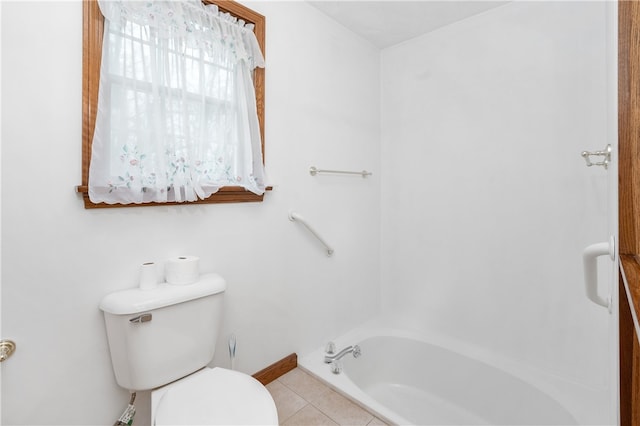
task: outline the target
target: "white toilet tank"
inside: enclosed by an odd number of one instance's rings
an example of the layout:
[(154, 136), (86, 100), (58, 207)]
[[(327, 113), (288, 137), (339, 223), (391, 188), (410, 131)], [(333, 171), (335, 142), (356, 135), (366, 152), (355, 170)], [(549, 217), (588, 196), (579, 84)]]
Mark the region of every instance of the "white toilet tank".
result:
[(102, 299), (100, 307), (104, 314), (112, 362), (117, 382), (121, 387), (134, 391), (150, 390), (181, 378), (205, 366), (212, 360), (219, 331), (222, 323), (223, 299), (226, 283), (218, 274), (203, 274), (197, 283), (181, 286), (162, 284), (151, 290), (131, 289), (109, 294)]

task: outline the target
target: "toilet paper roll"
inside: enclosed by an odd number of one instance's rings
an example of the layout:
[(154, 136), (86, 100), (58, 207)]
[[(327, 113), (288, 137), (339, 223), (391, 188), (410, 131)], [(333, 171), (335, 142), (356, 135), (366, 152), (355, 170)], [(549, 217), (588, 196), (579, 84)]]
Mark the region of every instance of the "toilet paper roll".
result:
[(168, 284), (177, 285), (185, 285), (192, 284), (198, 281), (199, 277), (199, 258), (194, 256), (180, 256), (168, 260), (165, 265), (165, 279)]
[(140, 267), (139, 288), (143, 290), (148, 290), (157, 287), (158, 282), (157, 275), (157, 270), (155, 262), (145, 262)]

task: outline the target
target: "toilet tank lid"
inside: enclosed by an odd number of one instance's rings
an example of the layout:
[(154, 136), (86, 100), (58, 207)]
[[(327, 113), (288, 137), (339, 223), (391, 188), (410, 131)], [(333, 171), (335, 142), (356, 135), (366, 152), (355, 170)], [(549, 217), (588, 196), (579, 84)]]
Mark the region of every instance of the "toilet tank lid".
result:
[(187, 285), (170, 285), (165, 283), (159, 284), (157, 288), (143, 290), (138, 288), (119, 291), (106, 295), (101, 301), (99, 306), (102, 311), (112, 314), (119, 315), (124, 315), (140, 313), (184, 302), (218, 293), (225, 291), (226, 287), (226, 282), (220, 275), (213, 273), (202, 274), (196, 283)]

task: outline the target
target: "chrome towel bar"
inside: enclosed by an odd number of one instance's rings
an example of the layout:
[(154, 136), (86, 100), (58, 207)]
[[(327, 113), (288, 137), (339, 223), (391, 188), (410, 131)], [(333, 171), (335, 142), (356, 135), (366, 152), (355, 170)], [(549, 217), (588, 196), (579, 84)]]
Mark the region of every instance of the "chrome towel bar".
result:
[(309, 170), (310, 176), (316, 176), (317, 174), (321, 174), (325, 173), (330, 174), (340, 174), (357, 175), (361, 175), (364, 179), (368, 176), (372, 175), (372, 173), (365, 170), (361, 171), (350, 171), (328, 170), (324, 170), (318, 169), (312, 165)]
[(295, 221), (299, 222), (306, 227), (308, 231), (322, 243), (325, 247), (328, 258), (333, 255), (334, 251), (331, 247), (317, 232), (314, 228), (309, 225), (303, 217), (296, 213), (290, 211), (288, 216), (291, 221)]

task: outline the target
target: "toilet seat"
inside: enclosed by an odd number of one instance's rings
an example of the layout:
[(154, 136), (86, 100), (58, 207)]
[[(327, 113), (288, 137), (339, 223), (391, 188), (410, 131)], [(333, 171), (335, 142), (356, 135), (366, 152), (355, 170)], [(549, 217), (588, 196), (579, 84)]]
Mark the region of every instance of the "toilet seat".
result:
[(152, 392), (152, 424), (157, 426), (168, 425), (215, 425), (219, 424), (232, 425), (269, 425), (278, 425), (278, 419), (275, 404), (270, 394), (264, 386), (250, 375), (217, 367), (215, 368), (206, 368), (178, 381), (158, 389)]

